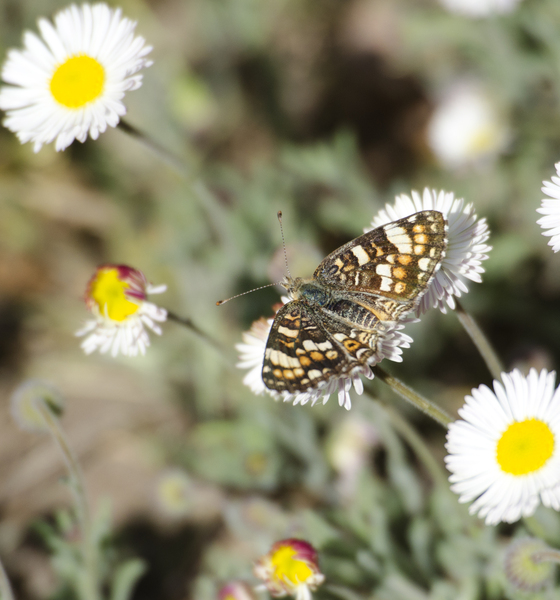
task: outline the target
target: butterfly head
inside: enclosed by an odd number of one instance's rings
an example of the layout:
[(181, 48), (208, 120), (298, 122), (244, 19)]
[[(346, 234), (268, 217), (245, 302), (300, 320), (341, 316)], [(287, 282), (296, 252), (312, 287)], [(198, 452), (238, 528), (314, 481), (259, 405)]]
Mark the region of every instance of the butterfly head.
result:
[(281, 284), (286, 290), (291, 300), (298, 301), (303, 301), (310, 305), (316, 305), (323, 306), (329, 302), (330, 295), (324, 287), (312, 279), (296, 278), (292, 278), (287, 276), (282, 280)]

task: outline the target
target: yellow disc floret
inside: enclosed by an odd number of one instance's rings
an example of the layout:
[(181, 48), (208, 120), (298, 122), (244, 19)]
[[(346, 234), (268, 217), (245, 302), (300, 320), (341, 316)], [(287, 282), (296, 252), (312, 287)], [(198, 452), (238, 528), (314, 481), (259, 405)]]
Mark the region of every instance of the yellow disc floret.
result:
[(89, 296), (97, 305), (101, 314), (106, 316), (113, 321), (122, 321), (139, 310), (140, 306), (128, 299), (125, 292), (130, 286), (127, 282), (122, 280), (119, 276), (119, 271), (115, 268), (110, 268), (106, 269), (99, 269), (97, 275), (90, 285)]
[(527, 474), (537, 471), (549, 460), (553, 453), (555, 445), (554, 435), (546, 423), (534, 418), (518, 422), (513, 422), (504, 432), (498, 442), (496, 451), (497, 461), (502, 470), (506, 473), (518, 476)]
[(102, 93), (105, 81), (105, 71), (103, 67), (97, 60), (86, 55), (72, 56), (57, 68), (50, 82), (50, 90), (55, 100), (60, 104), (68, 108), (77, 109), (98, 98)]
[(295, 586), (306, 582), (309, 578), (313, 576), (313, 571), (306, 562), (296, 558), (297, 552), (293, 547), (286, 545), (279, 548), (274, 553), (271, 558), (271, 563), (274, 569), (273, 577), (281, 582), (289, 583)]

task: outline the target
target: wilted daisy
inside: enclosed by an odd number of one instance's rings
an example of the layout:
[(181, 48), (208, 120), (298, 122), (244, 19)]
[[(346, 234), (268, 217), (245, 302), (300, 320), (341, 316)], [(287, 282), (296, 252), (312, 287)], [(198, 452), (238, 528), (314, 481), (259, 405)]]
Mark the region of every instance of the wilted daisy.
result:
[(110, 350), (113, 357), (120, 353), (129, 356), (135, 356), (139, 353), (144, 354), (150, 342), (146, 326), (159, 335), (161, 330), (155, 321), (164, 322), (168, 316), (166, 310), (147, 301), (148, 294), (157, 294), (166, 291), (166, 285), (153, 286), (148, 283), (143, 273), (128, 266), (107, 264), (97, 268), (96, 272), (88, 284), (85, 296), (86, 305), (96, 318), (87, 322), (85, 326), (75, 334), (79, 336), (87, 335), (81, 345), (87, 355), (98, 349), (102, 354)]
[(485, 271), (481, 263), (488, 258), (488, 253), (492, 248), (485, 243), (490, 237), (486, 219), (478, 219), (472, 203), (466, 204), (463, 199), (455, 198), (453, 192), (431, 190), (425, 188), (422, 196), (413, 190), (410, 197), (404, 194), (397, 196), (394, 205), (387, 204), (374, 218), (370, 227), (366, 231), (423, 210), (439, 210), (448, 222), (448, 243), (446, 253), (441, 265), (421, 299), (416, 314), (421, 315), (433, 306), (446, 313), (446, 304), (452, 309), (456, 308), (454, 298), (468, 292), (466, 281), (482, 282), (481, 274)]
[(428, 144), (442, 166), (451, 169), (479, 165), (498, 155), (506, 146), (510, 136), (502, 114), (491, 96), (476, 83), (466, 81), (455, 84), (445, 93), (437, 104), (428, 126)]
[(11, 49), (2, 70), (2, 80), (8, 84), (0, 89), (0, 108), (8, 113), (3, 124), (16, 134), (22, 143), (33, 142), (35, 152), (55, 139), (56, 151), (63, 150), (76, 139), (83, 143), (89, 135), (95, 140), (109, 126), (115, 127), (126, 112), (122, 99), (127, 91), (139, 89), (143, 76), (135, 73), (153, 63), (145, 57), (151, 50), (142, 37), (134, 36), (135, 22), (121, 16), (121, 9), (112, 9), (104, 3), (94, 4), (72, 5), (56, 14), (53, 23), (43, 18), (37, 20), (41, 37), (27, 30), (23, 37), (24, 50)]
[(555, 388), (555, 372), (531, 370), (527, 378), (517, 370), (501, 375), (502, 383), (494, 381), (494, 392), (484, 385), (472, 390), (459, 414), (463, 418), (449, 425), (446, 448), (450, 454), (444, 459), (450, 473), (451, 490), (460, 495), (459, 502), (474, 501), (469, 511), (485, 519), (487, 524), (495, 524), (501, 521), (510, 522), (532, 515), (540, 503), (560, 511), (560, 392)]
[(265, 582), (263, 586), (273, 597), (282, 597), (288, 595), (294, 596), (298, 600), (310, 600), (312, 591), (324, 582), (324, 576), (319, 569), (317, 552), (310, 543), (297, 539), (287, 539), (275, 543), (272, 547), (270, 552), (258, 560), (254, 567), (254, 575)]
[(543, 199), (541, 203), (541, 207), (536, 210), (545, 216), (541, 218), (536, 222), (545, 230), (542, 235), (551, 237), (548, 243), (552, 248), (554, 252), (560, 251), (560, 162), (555, 164), (556, 171), (558, 176), (551, 176), (551, 182), (544, 180), (541, 190), (552, 199)]
[(455, 13), (473, 17), (486, 17), (495, 14), (504, 14), (509, 13), (516, 9), (521, 0), (440, 0), (442, 5), (450, 11)]
[[(250, 369), (242, 381), (256, 394), (268, 393), (276, 399), (303, 405), (309, 402), (313, 405), (321, 398), (324, 405), (332, 393), (338, 393), (339, 405), (350, 411), (351, 406), (350, 391), (352, 384), (359, 395), (363, 394), (363, 385), (360, 374), (368, 379), (374, 378), (370, 367), (376, 364), (385, 358), (397, 362), (402, 362), (402, 349), (410, 347), (413, 338), (400, 331), (408, 323), (416, 319), (404, 317), (399, 323), (392, 323), (387, 325), (386, 329), (379, 329), (376, 352), (370, 359), (366, 365), (356, 365), (350, 372), (338, 375), (334, 373), (330, 379), (322, 382), (315, 387), (300, 393), (278, 392), (269, 389), (265, 386), (262, 375), (264, 355), (267, 342), (274, 319), (266, 319), (262, 318), (254, 322), (249, 331), (243, 333), (243, 343), (236, 345), (239, 355), (238, 368)], [(284, 304), (288, 302), (290, 298), (282, 297)], [(282, 307), (278, 304), (277, 310)]]

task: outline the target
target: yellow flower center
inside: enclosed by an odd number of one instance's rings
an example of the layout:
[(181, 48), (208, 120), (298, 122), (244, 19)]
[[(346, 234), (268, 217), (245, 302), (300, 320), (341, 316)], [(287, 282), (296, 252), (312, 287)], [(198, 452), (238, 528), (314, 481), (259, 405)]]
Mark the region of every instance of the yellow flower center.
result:
[(99, 97), (103, 90), (105, 79), (105, 71), (103, 67), (97, 60), (86, 55), (79, 55), (70, 58), (57, 68), (50, 82), (50, 90), (55, 100), (60, 104), (71, 109), (80, 108)]
[(468, 145), (468, 149), (474, 156), (492, 150), (497, 145), (499, 138), (499, 131), (497, 127), (493, 125), (487, 125), (479, 129), (472, 137)]
[(108, 316), (111, 320), (118, 321), (123, 321), (129, 316), (135, 313), (139, 310), (139, 305), (129, 300), (126, 296), (125, 291), (130, 287), (129, 284), (121, 280), (117, 269), (101, 269), (90, 287), (90, 296), (98, 305), (101, 314)]
[(271, 562), (274, 569), (273, 577), (283, 583), (287, 582), (296, 586), (307, 581), (313, 574), (313, 572), (307, 563), (294, 557), (297, 553), (295, 549), (289, 546), (282, 546), (272, 555)]
[(534, 418), (512, 423), (502, 435), (498, 442), (496, 451), (498, 464), (504, 472), (514, 475), (525, 475), (538, 470), (549, 460), (553, 453), (555, 445), (554, 435), (547, 424), (540, 420)]

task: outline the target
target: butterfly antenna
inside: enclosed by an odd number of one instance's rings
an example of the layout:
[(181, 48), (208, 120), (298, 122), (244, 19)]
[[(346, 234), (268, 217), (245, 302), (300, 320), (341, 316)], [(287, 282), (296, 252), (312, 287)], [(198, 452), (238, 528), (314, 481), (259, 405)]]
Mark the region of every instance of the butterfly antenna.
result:
[(223, 300), (217, 301), (215, 305), (220, 306), (231, 300), (250, 293), (269, 287), (277, 285), (280, 285), (280, 282), (276, 282), (278, 283), (273, 283), (261, 286), (244, 292)]
[(282, 216), (282, 211), (278, 211), (277, 216), (280, 225), (282, 241), (285, 261), (286, 269), (291, 280), (292, 279), (293, 279), (289, 270), (287, 254), (284, 235), (283, 231)]

